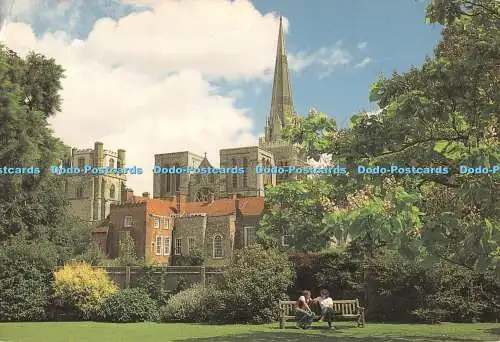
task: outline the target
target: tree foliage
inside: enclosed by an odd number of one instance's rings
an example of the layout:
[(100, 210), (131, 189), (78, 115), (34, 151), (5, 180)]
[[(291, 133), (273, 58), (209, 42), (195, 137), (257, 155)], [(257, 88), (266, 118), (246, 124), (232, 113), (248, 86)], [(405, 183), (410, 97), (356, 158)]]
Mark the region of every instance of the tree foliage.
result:
[[(500, 164), (499, 116), (500, 108), (500, 3), (484, 0), (433, 0), (428, 7), (427, 18), (429, 22), (443, 24), (442, 39), (435, 49), (434, 56), (426, 58), (421, 67), (414, 66), (407, 72), (394, 72), (390, 77), (382, 76), (372, 85), (369, 98), (383, 108), (376, 113), (360, 113), (352, 117), (348, 128), (339, 128), (325, 114), (313, 112), (285, 134), (288, 139), (301, 145), (310, 157), (317, 159), (324, 154), (330, 155), (334, 163), (344, 163), (351, 171), (358, 165), (441, 166), (449, 168), (448, 174), (432, 175), (397, 175), (389, 177), (350, 173), (351, 186), (332, 186), (335, 210), (324, 219), (332, 234), (347, 233), (354, 237), (365, 237), (374, 241), (391, 242), (412, 257), (419, 256), (417, 242), (424, 246), (428, 262), (441, 260), (484, 273), (494, 266), (500, 272), (500, 172), (481, 175), (460, 174), (459, 165), (492, 167)], [(369, 189), (370, 195), (362, 205), (349, 206), (349, 198)], [(328, 180), (334, 185), (340, 179), (336, 176)], [(388, 177), (391, 184), (385, 183)]]
[(287, 235), (288, 245), (298, 251), (318, 251), (324, 249), (330, 240), (330, 235), (321, 233), (324, 229), (323, 218), (328, 209), (329, 202), (328, 195), (330, 191), (328, 184), (320, 179), (306, 181), (286, 182), (281, 184), (266, 191), (265, 208), (263, 215), (259, 223), (259, 230), (258, 234), (261, 239), (271, 238), (277, 244), (281, 244), (281, 239), (283, 235)]

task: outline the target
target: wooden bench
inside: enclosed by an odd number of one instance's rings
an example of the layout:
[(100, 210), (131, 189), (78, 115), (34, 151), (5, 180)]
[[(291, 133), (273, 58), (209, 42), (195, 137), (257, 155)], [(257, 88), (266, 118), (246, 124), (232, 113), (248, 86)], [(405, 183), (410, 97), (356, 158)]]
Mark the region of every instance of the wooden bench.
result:
[[(334, 315), (337, 317), (343, 317), (341, 318), (356, 320), (358, 327), (364, 327), (365, 323), (365, 308), (361, 307), (358, 299), (352, 300), (333, 300), (333, 310), (336, 314)], [(280, 328), (283, 329), (286, 321), (291, 319), (295, 319), (295, 313), (296, 301), (280, 301), (279, 304), (280, 311), (280, 315), (279, 320)]]

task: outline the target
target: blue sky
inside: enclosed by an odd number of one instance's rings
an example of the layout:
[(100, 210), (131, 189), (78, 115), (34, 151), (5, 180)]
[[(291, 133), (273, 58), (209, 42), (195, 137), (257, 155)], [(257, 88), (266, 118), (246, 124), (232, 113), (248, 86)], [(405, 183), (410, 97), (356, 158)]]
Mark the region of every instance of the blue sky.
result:
[[(8, 46), (22, 54), (33, 50), (54, 58), (67, 70), (62, 92), (63, 110), (50, 122), (55, 132), (66, 144), (79, 148), (91, 148), (96, 140), (104, 142), (105, 148), (127, 150), (129, 163), (139, 166), (153, 164), (154, 154), (188, 150), (201, 155), (206, 152), (213, 165), (218, 165), (219, 150), (223, 148), (254, 145), (263, 131), (264, 121), (269, 111), (279, 16), (284, 16), (287, 30), (285, 38), (291, 72), (292, 89), (296, 110), (304, 116), (311, 106), (327, 113), (343, 126), (357, 111), (377, 109), (368, 100), (368, 90), (380, 73), (405, 72), (413, 65), (421, 65), (426, 55), (431, 55), (440, 37), (440, 26), (425, 24), (426, 1), (409, 0), (147, 0), (14, 0), (14, 6), (1, 37)], [(131, 180), (132, 186), (141, 191), (151, 191), (151, 177)]]
[[(314, 50), (326, 45), (331, 45), (340, 40), (345, 48), (353, 55), (353, 64), (335, 70), (327, 78), (318, 79), (319, 70), (312, 70), (293, 75), (292, 82), (296, 110), (306, 114), (309, 107), (313, 106), (335, 118), (340, 125), (345, 124), (349, 117), (360, 110), (376, 108), (368, 99), (369, 87), (380, 73), (389, 74), (395, 71), (407, 71), (411, 65), (421, 65), (425, 56), (431, 54), (440, 36), (440, 27), (425, 24), (425, 10), (426, 2), (410, 0), (320, 0), (316, 1), (298, 0), (291, 1), (283, 0), (268, 1), (264, 0), (255, 0), (254, 5), (263, 12), (276, 11), (290, 20), (290, 30), (286, 37), (287, 49), (291, 51)], [(254, 106), (255, 114), (262, 120), (262, 114), (266, 113), (271, 94), (269, 88), (256, 98), (241, 101), (242, 105)], [(372, 61), (363, 68), (353, 68), (352, 65), (364, 59), (368, 56)], [(356, 45), (361, 42), (366, 42), (365, 50), (359, 50)]]

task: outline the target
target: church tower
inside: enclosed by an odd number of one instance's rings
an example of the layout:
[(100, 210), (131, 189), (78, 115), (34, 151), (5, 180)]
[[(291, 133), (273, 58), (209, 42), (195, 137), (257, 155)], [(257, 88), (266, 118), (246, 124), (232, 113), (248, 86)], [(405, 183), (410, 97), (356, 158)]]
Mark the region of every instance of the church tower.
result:
[[(282, 18), (280, 17), (276, 56), (270, 113), (265, 125), (265, 136), (259, 140), (260, 147), (271, 152), (274, 156), (274, 161), (276, 166), (293, 166), (302, 167), (307, 165), (304, 157), (297, 147), (282, 139), (282, 135), (284, 128), (295, 125), (298, 115), (294, 109), (285, 44)], [(287, 180), (296, 180), (304, 177), (297, 175), (278, 174), (276, 180), (277, 183)]]
[(297, 116), (293, 104), (290, 82), (287, 58), (285, 47), (284, 35), (282, 17), (280, 17), (279, 31), (278, 36), (274, 75), (270, 113), (265, 126), (265, 140), (267, 143), (280, 141), (283, 128), (292, 124)]

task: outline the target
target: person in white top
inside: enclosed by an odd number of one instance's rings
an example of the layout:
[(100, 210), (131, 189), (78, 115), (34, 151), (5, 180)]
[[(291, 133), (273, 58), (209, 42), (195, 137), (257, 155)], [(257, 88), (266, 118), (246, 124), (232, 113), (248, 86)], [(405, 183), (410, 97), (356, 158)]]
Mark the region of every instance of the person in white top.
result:
[(322, 289), (320, 293), (320, 297), (315, 298), (313, 302), (319, 303), (319, 304), (321, 308), (322, 316), (319, 321), (327, 321), (329, 329), (333, 330), (332, 323), (334, 311), (333, 310), (333, 300), (329, 295), (329, 294), (328, 290), (324, 289)]

